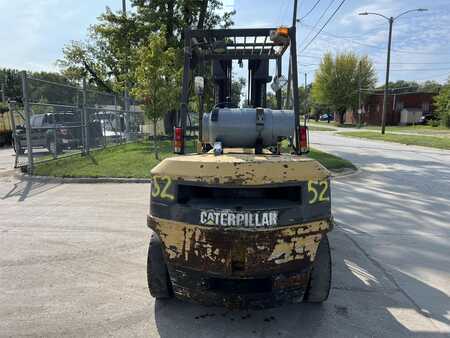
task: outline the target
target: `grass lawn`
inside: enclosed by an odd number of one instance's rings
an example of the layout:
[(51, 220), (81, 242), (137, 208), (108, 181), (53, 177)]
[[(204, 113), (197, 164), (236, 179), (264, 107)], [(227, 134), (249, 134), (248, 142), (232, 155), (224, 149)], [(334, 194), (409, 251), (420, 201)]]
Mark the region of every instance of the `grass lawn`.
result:
[(310, 125), (309, 128), (310, 131), (337, 131), (337, 129), (331, 127), (327, 127), (314, 125)]
[(328, 169), (332, 171), (338, 172), (349, 169), (352, 170), (356, 170), (356, 167), (349, 161), (328, 153), (323, 152), (316, 149), (311, 149), (310, 153), (307, 156), (318, 161)]
[[(89, 156), (76, 155), (69, 157), (43, 163), (36, 164), (34, 174), (40, 176), (71, 177), (110, 177), (133, 178), (149, 178), (151, 169), (158, 163), (153, 153), (152, 143), (148, 142), (139, 142), (109, 148), (92, 152)], [(330, 170), (337, 171), (341, 171), (347, 169), (355, 169), (351, 162), (345, 160), (335, 156), (315, 150), (312, 150), (308, 156), (317, 160)], [(166, 158), (172, 156), (177, 156), (172, 153), (172, 146), (170, 141), (164, 141), (160, 143), (161, 158)], [(194, 152), (194, 142), (191, 141), (187, 143), (188, 151)]]
[(349, 137), (364, 138), (372, 140), (378, 140), (399, 143), (409, 145), (413, 145), (429, 147), (443, 149), (450, 149), (450, 138), (442, 137), (429, 136), (419, 135), (412, 135), (390, 134), (381, 135), (381, 133), (376, 133), (368, 131), (363, 131), (359, 132), (341, 132), (337, 134), (340, 135)]
[[(439, 136), (450, 137), (450, 129), (445, 127), (441, 126), (434, 127), (429, 125), (412, 125), (408, 126), (387, 126), (386, 129), (387, 132), (403, 132), (408, 133), (427, 134)], [(381, 131), (381, 127), (377, 126), (366, 126), (365, 129)]]

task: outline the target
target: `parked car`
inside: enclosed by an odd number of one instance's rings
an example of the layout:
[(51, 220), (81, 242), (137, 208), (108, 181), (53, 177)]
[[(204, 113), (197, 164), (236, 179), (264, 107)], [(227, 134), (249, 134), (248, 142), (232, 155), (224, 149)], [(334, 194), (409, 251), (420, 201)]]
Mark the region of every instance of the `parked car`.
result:
[(334, 121), (334, 115), (330, 113), (326, 113), (328, 114), (324, 114), (319, 117), (319, 120), (322, 121)]
[(425, 125), (430, 123), (435, 119), (433, 114), (431, 113), (424, 113), (420, 118), (418, 125), (419, 124)]

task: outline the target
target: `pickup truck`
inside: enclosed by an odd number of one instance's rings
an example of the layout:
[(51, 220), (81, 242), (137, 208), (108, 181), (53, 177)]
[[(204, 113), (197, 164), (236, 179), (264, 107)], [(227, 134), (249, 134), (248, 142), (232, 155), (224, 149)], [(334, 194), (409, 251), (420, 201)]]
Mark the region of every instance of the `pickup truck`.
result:
[[(31, 144), (32, 148), (46, 148), (52, 153), (59, 153), (64, 149), (78, 147), (81, 143), (81, 129), (80, 124), (73, 113), (47, 113), (43, 114), (38, 114), (31, 116), (30, 122), (31, 130)], [(17, 142), (15, 146), (15, 151), (22, 155), (26, 149), (26, 128), (22, 126), (18, 126), (16, 129)]]
[[(32, 116), (30, 121), (31, 129), (31, 144), (32, 148), (47, 148), (51, 153), (56, 154), (60, 153), (66, 149), (75, 149), (81, 147), (82, 143), (82, 138), (81, 123), (78, 117), (73, 113), (53, 113), (37, 114)], [(15, 145), (15, 149), (19, 154), (23, 154), (27, 148), (26, 135), (26, 128), (22, 126), (17, 126), (16, 131), (17, 142)], [(99, 142), (101, 135), (101, 127), (97, 122), (89, 125), (88, 129), (91, 146)]]

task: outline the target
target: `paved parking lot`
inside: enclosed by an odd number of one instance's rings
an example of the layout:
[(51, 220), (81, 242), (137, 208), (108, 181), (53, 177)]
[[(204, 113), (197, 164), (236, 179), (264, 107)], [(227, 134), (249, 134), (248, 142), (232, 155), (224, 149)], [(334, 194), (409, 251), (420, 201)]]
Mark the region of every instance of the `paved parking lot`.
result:
[(13, 168), (14, 162), (14, 151), (10, 148), (4, 148), (0, 147), (0, 175), (8, 173), (9, 174)]
[[(375, 211), (383, 202), (381, 197), (377, 200), (364, 190), (374, 177), (368, 169), (381, 167), (368, 165), (360, 176), (335, 181), (333, 195), (339, 226), (330, 236), (333, 258), (333, 288), (329, 301), (322, 305), (302, 304), (261, 311), (227, 311), (221, 308), (209, 308), (176, 301), (157, 302), (149, 296), (146, 284), (146, 252), (150, 232), (145, 225), (148, 206), (149, 186), (145, 184), (55, 184), (0, 176), (0, 336), (96, 336), (203, 337), (448, 337), (450, 317), (448, 287), (449, 276), (448, 225), (439, 215), (426, 214), (429, 223), (420, 230), (411, 220), (416, 236), (404, 231), (407, 217), (402, 214), (399, 202), (393, 198), (394, 207), (381, 217), (370, 213), (370, 208), (364, 206), (372, 203)], [(399, 220), (395, 223), (403, 232), (386, 232), (387, 219), (395, 217)], [(429, 246), (417, 257), (417, 252), (426, 242)], [(443, 191), (440, 202), (443, 206), (448, 202)]]

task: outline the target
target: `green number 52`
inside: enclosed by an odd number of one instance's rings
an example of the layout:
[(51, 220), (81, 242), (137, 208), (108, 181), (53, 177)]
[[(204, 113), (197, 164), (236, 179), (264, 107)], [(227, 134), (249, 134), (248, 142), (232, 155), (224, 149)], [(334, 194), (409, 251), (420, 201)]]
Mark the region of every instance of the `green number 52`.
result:
[(309, 204), (313, 204), (323, 202), (329, 201), (330, 200), (329, 195), (329, 181), (327, 180), (323, 180), (321, 181), (308, 181), (308, 187), (309, 201), (308, 199)]

